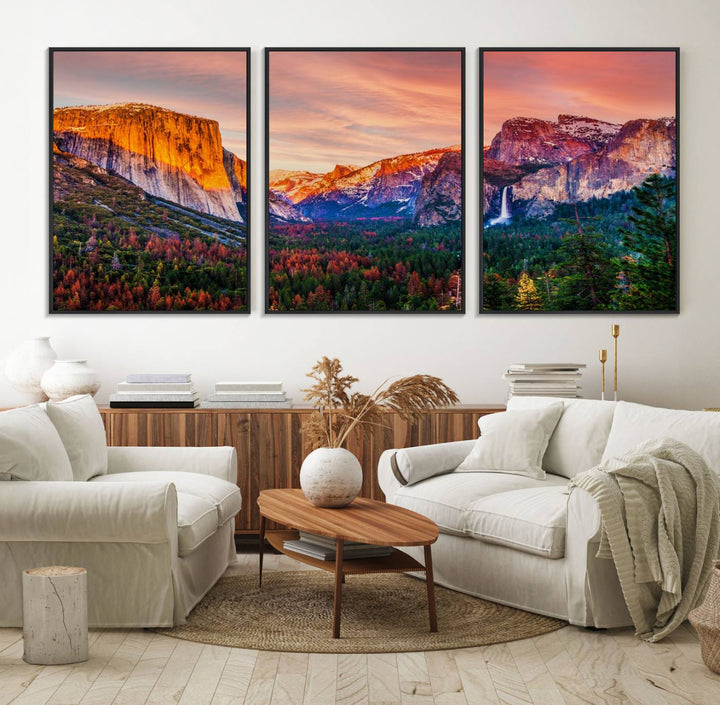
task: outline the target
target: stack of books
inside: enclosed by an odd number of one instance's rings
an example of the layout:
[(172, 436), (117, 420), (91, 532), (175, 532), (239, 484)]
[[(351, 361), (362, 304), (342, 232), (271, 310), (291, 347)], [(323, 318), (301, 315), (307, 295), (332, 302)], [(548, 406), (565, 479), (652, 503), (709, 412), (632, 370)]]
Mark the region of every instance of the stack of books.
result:
[[(321, 560), (335, 560), (336, 554), (336, 539), (321, 536), (300, 530), (298, 539), (284, 541), (283, 545), (285, 549)], [(390, 546), (380, 546), (351, 541), (343, 541), (343, 560), (348, 560), (364, 558), (372, 558), (389, 556), (393, 550)]]
[(515, 396), (546, 396), (570, 398), (580, 397), (581, 369), (587, 366), (581, 363), (520, 363), (511, 365), (502, 377), (509, 382), (509, 398)]
[(214, 393), (209, 396), (207, 400), (201, 403), (201, 408), (288, 408), (292, 406), (292, 401), (286, 397), (285, 393), (282, 389), (282, 382), (249, 382), (216, 382)]
[(147, 373), (129, 374), (124, 382), (117, 384), (117, 393), (110, 395), (110, 408), (193, 408), (199, 405), (199, 395), (193, 384), (189, 373), (166, 373), (159, 374)]

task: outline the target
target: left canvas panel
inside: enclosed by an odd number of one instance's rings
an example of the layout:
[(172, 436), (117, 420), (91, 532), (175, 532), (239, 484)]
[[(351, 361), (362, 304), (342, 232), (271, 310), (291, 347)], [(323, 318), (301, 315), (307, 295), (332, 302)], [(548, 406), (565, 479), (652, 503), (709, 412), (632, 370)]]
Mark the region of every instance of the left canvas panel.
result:
[(50, 49), (50, 128), (51, 170), (50, 199), (51, 259), (50, 312), (249, 312), (248, 261), (249, 49), (72, 49)]

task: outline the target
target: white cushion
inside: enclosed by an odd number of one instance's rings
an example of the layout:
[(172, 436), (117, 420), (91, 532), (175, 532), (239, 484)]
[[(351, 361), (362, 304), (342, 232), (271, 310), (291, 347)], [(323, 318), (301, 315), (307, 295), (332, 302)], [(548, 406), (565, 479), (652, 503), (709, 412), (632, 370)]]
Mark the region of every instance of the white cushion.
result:
[(465, 442), (452, 442), (413, 447), (399, 450), (395, 453), (395, 461), (398, 471), (404, 480), (406, 484), (413, 484), (427, 478), (454, 470), (467, 456), (475, 441), (467, 441)]
[(569, 495), (566, 482), (560, 485), (528, 488), (510, 491), (479, 499), (470, 505), (467, 512), (467, 530), (475, 538), (488, 542), (553, 559), (563, 558), (565, 551), (565, 541), (567, 518), (567, 504)]
[(194, 495), (211, 503), (215, 508), (217, 513), (215, 528), (234, 516), (241, 510), (241, 495), (238, 487), (230, 482), (211, 476), (197, 473), (176, 471), (135, 471), (131, 472), (109, 474), (93, 478), (92, 482), (171, 482), (175, 485), (178, 492)]
[(43, 480), (62, 481), (73, 481), (73, 473), (69, 458), (58, 433), (44, 410), (34, 405), (7, 411), (0, 413), (0, 479), (26, 480), (33, 481)]
[(446, 475), (430, 478), (421, 483), (405, 486), (398, 489), (392, 501), (397, 505), (424, 515), (434, 521), (443, 533), (459, 535), (466, 535), (468, 531), (467, 518), (469, 509), (477, 500), (513, 490), (544, 487), (551, 485), (567, 486), (567, 479), (548, 474), (544, 481), (522, 475), (495, 473), (451, 473)]
[(78, 481), (84, 481), (107, 472), (108, 460), (105, 429), (101, 416), (91, 395), (73, 396), (60, 402), (47, 402), (45, 409), (48, 416), (55, 427), (65, 447), (72, 467), (74, 479)]
[(480, 418), (478, 422), (481, 434), (467, 458), (458, 467), (456, 472), (498, 472), (520, 474), (539, 479), (545, 478), (542, 462), (550, 437), (563, 411), (563, 403), (556, 403), (540, 409), (510, 411), (486, 415)]
[[(616, 402), (587, 399), (567, 399), (563, 401), (564, 410), (556, 427), (550, 438), (542, 464), (544, 471), (571, 478), (578, 473), (594, 467), (600, 463), (606, 446), (612, 423)], [(551, 397), (513, 397), (508, 401), (507, 410), (519, 410), (545, 407), (558, 401)]]
[(217, 531), (217, 509), (211, 502), (195, 495), (177, 491), (178, 505), (178, 554), (182, 557), (192, 552), (204, 541)]
[(603, 454), (602, 461), (621, 456), (645, 441), (669, 437), (684, 443), (701, 455), (711, 469), (720, 477), (720, 413), (712, 412), (677, 410), (667, 409), (626, 402), (618, 402), (607, 445)]

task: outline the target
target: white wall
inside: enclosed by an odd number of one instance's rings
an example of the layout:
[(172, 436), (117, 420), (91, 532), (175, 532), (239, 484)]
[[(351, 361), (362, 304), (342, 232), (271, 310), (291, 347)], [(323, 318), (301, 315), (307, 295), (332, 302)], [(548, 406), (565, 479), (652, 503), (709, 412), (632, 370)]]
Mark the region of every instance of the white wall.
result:
[[(620, 398), (661, 405), (692, 408), (720, 405), (720, 323), (717, 275), (720, 252), (717, 167), (720, 163), (718, 71), (720, 67), (720, 5), (714, 0), (606, 0), (590, 3), (573, 0), (367, 0), (361, 3), (325, 0), (199, 2), (195, 0), (99, 2), (95, 0), (14, 2), (4, 13), (0, 41), (2, 81), (0, 175), (3, 204), (0, 268), (0, 361), (28, 336), (48, 334), (60, 358), (87, 358), (102, 375), (101, 404), (128, 372), (173, 369), (190, 371), (204, 394), (218, 378), (279, 379), (298, 402), (306, 373), (320, 355), (338, 356), (366, 392), (387, 376), (423, 372), (442, 376), (467, 403), (504, 401), (507, 387), (499, 377), (507, 364), (519, 361), (570, 360), (589, 363), (584, 379), (586, 396), (600, 396), (598, 348), (611, 348), (610, 324), (620, 323)], [(253, 203), (251, 315), (48, 315), (47, 54), (48, 46), (252, 46)], [(463, 317), (422, 316), (263, 315), (263, 50), (266, 46), (463, 46), (467, 47), (466, 126), (466, 276), (467, 312)], [(478, 315), (479, 217), (478, 46), (679, 46), (681, 50), (681, 315)], [(0, 407), (22, 402), (0, 373)]]

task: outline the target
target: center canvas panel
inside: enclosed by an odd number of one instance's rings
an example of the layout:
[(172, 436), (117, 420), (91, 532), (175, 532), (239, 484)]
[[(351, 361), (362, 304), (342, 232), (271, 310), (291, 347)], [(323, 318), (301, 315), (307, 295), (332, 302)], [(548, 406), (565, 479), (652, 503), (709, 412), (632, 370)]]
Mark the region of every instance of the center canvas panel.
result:
[(464, 310), (463, 279), (463, 117), (464, 51), (460, 49), (266, 49), (267, 287), (267, 312), (427, 312), (460, 313)]

